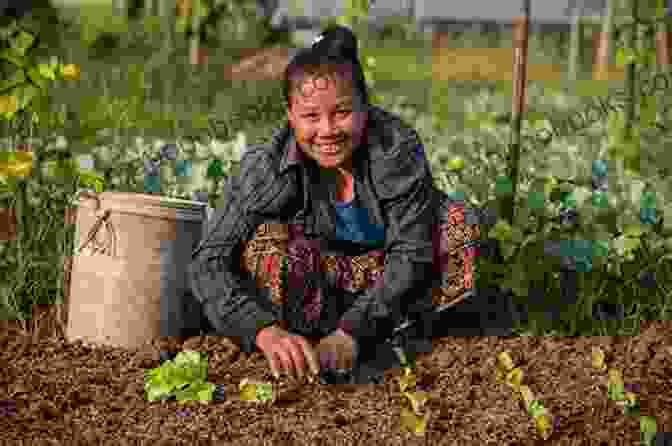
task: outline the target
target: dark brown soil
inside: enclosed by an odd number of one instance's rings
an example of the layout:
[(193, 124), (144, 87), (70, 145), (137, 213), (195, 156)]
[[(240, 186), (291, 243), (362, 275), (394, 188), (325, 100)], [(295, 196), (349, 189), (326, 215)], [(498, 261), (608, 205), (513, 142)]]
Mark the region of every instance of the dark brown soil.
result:
[[(187, 404), (190, 414), (183, 415), (177, 402), (149, 403), (143, 393), (143, 370), (160, 365), (156, 343), (136, 352), (66, 343), (53, 320), (56, 306), (51, 306), (39, 324), (29, 328), (35, 335), (21, 333), (17, 323), (4, 323), (0, 337), (0, 400), (15, 402), (16, 411), (0, 416), (0, 445), (229, 445), (537, 445), (639, 445), (639, 417), (624, 417), (617, 406), (606, 398), (606, 390), (601, 384), (604, 374), (590, 368), (590, 348), (599, 346), (624, 369), (625, 382), (639, 384), (643, 414), (656, 416), (659, 431), (672, 431), (672, 328), (668, 322), (643, 322), (638, 337), (553, 338), (521, 337), (444, 338), (436, 341), (433, 353), (418, 358), (420, 382), (429, 386), (431, 418), (424, 438), (401, 432), (399, 425), (398, 369), (388, 371), (384, 384), (363, 386), (337, 386), (282, 384), (275, 406), (261, 406), (236, 400), (238, 383), (244, 378), (269, 379), (262, 354), (245, 355), (224, 338), (190, 338), (183, 347), (209, 353), (209, 381), (226, 385), (227, 401)], [(514, 401), (508, 388), (496, 382), (494, 368), (496, 354), (507, 349), (525, 373), (524, 380), (560, 420), (558, 431), (546, 442), (536, 434), (532, 421)]]

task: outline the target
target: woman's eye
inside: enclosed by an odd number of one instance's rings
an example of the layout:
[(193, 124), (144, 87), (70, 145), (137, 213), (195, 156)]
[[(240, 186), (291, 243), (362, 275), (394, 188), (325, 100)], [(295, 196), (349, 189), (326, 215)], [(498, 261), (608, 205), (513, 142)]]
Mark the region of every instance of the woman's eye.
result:
[[(350, 112), (349, 110), (341, 110), (336, 113), (338, 113), (342, 116), (346, 116), (351, 113)], [(303, 115), (304, 118), (313, 119), (317, 117), (317, 114), (306, 114), (308, 115)]]

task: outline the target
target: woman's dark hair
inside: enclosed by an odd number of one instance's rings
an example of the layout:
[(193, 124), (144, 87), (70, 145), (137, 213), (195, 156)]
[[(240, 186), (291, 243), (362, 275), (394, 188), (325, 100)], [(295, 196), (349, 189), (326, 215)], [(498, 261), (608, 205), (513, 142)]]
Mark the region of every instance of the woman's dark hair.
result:
[(369, 104), (368, 89), (358, 55), (358, 46), (356, 37), (349, 28), (338, 25), (331, 25), (325, 29), (314, 41), (311, 47), (301, 49), (290, 62), (285, 70), (283, 87), (285, 100), (288, 107), (290, 106), (290, 97), (297, 89), (306, 77), (318, 75), (329, 76), (337, 73), (351, 75), (355, 94), (359, 94), (365, 106)]

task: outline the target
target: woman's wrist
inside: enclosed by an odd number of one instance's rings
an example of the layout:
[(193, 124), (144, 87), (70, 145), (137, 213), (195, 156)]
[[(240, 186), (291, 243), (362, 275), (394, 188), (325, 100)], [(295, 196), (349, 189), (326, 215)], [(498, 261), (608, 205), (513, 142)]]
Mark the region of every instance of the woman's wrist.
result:
[(341, 328), (339, 326), (333, 333), (340, 336), (344, 336), (349, 337), (353, 344), (353, 358), (357, 358), (359, 354), (359, 345), (357, 341), (352, 335)]

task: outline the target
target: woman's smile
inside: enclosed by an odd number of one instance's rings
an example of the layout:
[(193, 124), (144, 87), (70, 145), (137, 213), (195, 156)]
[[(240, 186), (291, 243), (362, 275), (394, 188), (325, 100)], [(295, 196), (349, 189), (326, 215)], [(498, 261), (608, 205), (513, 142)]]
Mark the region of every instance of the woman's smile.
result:
[(326, 144), (322, 144), (318, 145), (320, 152), (330, 155), (338, 154), (341, 150), (343, 145), (343, 141), (340, 141), (336, 143)]

